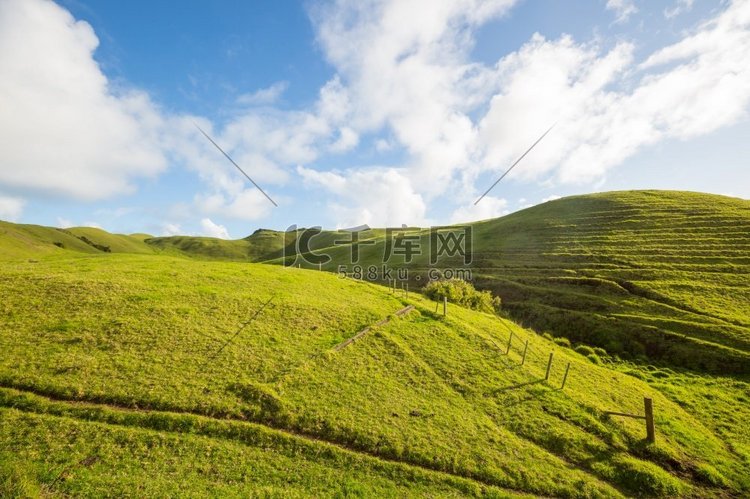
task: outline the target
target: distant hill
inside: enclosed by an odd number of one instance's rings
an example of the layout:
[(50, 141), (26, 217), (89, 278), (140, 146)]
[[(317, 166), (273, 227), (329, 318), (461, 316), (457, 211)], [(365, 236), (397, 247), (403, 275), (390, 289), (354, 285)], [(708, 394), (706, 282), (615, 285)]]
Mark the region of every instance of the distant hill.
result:
[(0, 258), (20, 258), (47, 255), (64, 254), (69, 251), (93, 254), (100, 253), (130, 253), (153, 254), (154, 250), (136, 237), (112, 234), (100, 229), (83, 227), (64, 229), (47, 227), (35, 225), (16, 224), (0, 221)]

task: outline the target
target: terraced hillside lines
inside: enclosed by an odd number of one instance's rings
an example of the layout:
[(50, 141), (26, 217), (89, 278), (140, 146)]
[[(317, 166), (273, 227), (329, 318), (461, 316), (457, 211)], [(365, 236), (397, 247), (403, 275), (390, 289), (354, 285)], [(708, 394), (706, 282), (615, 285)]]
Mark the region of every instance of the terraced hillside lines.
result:
[[(729, 198), (689, 193), (645, 192), (614, 193), (575, 197), (544, 204), (504, 218), (477, 224), (476, 230), (480, 239), (486, 234), (493, 234), (502, 242), (497, 249), (485, 247), (479, 251), (480, 260), (491, 263), (478, 269), (481, 284), (498, 292), (514, 316), (530, 324), (579, 341), (592, 341), (615, 353), (645, 354), (665, 358), (671, 356), (683, 366), (712, 368), (724, 354), (733, 359), (737, 369), (750, 369), (750, 360), (743, 355), (735, 356), (733, 351), (749, 352), (750, 297), (750, 203)], [(711, 361), (687, 356), (685, 351), (668, 343), (686, 343), (691, 339), (703, 348), (717, 346)], [(521, 237), (504, 234), (525, 222)], [(602, 286), (584, 279), (597, 279)], [(583, 329), (600, 329), (595, 334)]]
[[(210, 417), (232, 427), (223, 434), (233, 443), (245, 441), (236, 426), (249, 422), (412, 467), (450, 475), (479, 487), (491, 487), (551, 496), (669, 495), (681, 492), (712, 496), (722, 486), (734, 491), (750, 490), (739, 455), (693, 416), (636, 378), (594, 365), (584, 357), (495, 316), (452, 307), (448, 318), (433, 314), (434, 304), (415, 295), (406, 301), (377, 286), (318, 272), (264, 265), (198, 261), (161, 256), (105, 254), (18, 262), (2, 267), (0, 317), (0, 385), (10, 389), (29, 391), (58, 400), (50, 416), (80, 419), (99, 412), (71, 402), (97, 403), (138, 410), (116, 418), (136, 418), (151, 429), (168, 431), (175, 422), (165, 421), (160, 411), (176, 413), (174, 421), (192, 425), (191, 418)], [(612, 422), (601, 418), (604, 410), (638, 411), (646, 394), (656, 401), (659, 437), (657, 446), (643, 445), (643, 426), (635, 422)], [(252, 326), (224, 349), (220, 361), (204, 363), (221, 341), (272, 295), (277, 297)], [(348, 348), (332, 353), (333, 346), (408, 304), (418, 309), (375, 329)], [(507, 355), (496, 347), (506, 343), (510, 331), (531, 344), (524, 367), (517, 346)], [(14, 398), (4, 405), (46, 415), (48, 410)], [(550, 384), (542, 382), (547, 355), (556, 351)], [(557, 389), (567, 362), (573, 369), (564, 392)], [(47, 466), (45, 459), (28, 457), (37, 466)]]
[[(321, 442), (247, 423), (217, 420), (197, 416), (143, 411), (133, 412), (107, 406), (56, 402), (31, 394), (8, 389), (0, 391), (0, 464), (7, 464), (4, 453), (12, 453), (14, 457), (7, 472), (13, 482), (3, 482), (6, 476), (0, 475), (0, 492), (32, 495), (43, 492), (97, 497), (105, 495), (132, 496), (137, 492), (146, 496), (178, 495), (246, 496), (250, 490), (262, 495), (297, 497), (329, 495), (374, 494), (380, 497), (402, 496), (449, 497), (475, 496), (520, 497), (525, 495), (488, 486), (466, 479), (396, 462), (390, 462)], [(174, 456), (189, 457), (188, 463)]]
[[(650, 359), (703, 371), (750, 373), (750, 202), (716, 195), (663, 191), (629, 191), (570, 197), (550, 202), (497, 219), (473, 223), (473, 276), (479, 287), (492, 290), (502, 298), (507, 312), (514, 318), (540, 330), (602, 347), (614, 354), (645, 360)], [(410, 268), (410, 285), (414, 290), (428, 281), (428, 252), (424, 252), (408, 264), (401, 258), (392, 256), (387, 265), (393, 268)], [(386, 240), (375, 236), (377, 244), (360, 247), (361, 267), (381, 266)], [(323, 269), (336, 272), (339, 265), (349, 263), (350, 247), (339, 246), (324, 249), (333, 258)], [(462, 258), (443, 258), (437, 268), (465, 268)], [(429, 230), (412, 229), (421, 248), (429, 248)]]

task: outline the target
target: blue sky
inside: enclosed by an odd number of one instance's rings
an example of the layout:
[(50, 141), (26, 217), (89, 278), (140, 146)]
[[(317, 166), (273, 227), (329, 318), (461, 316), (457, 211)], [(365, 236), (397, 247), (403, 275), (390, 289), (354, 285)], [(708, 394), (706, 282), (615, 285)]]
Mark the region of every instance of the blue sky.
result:
[[(494, 217), (559, 196), (600, 191), (640, 188), (695, 190), (750, 198), (750, 61), (750, 2), (701, 0), (560, 2), (552, 0), (390, 0), (302, 2), (194, 2), (3, 0), (0, 9), (0, 219), (57, 226), (94, 225), (119, 233), (196, 234), (240, 238), (260, 227), (283, 229), (293, 224), (334, 228), (357, 225), (440, 224)], [(275, 208), (194, 128), (197, 122), (279, 203)], [(475, 199), (555, 121), (555, 129), (476, 207)]]

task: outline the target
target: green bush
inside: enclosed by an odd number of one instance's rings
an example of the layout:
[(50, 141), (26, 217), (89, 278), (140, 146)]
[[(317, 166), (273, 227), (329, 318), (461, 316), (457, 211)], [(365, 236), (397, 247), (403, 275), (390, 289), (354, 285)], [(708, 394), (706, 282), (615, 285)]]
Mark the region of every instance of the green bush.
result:
[(563, 337), (559, 337), (554, 339), (554, 343), (560, 346), (567, 348), (571, 348), (571, 343), (567, 338)]
[(449, 302), (458, 304), (471, 309), (490, 313), (499, 311), (501, 306), (501, 301), (499, 297), (493, 297), (489, 291), (477, 291), (472, 284), (461, 279), (448, 279), (431, 281), (424, 289), (424, 294), (429, 298), (440, 302), (446, 297)]
[(589, 354), (591, 355), (587, 355), (588, 360), (595, 364), (599, 365), (602, 363), (601, 359), (598, 355), (594, 354)]
[(598, 355), (599, 356), (606, 356), (609, 354), (608, 353), (604, 348), (598, 347), (594, 347), (593, 349), (594, 353)]
[(578, 353), (585, 356), (591, 355), (595, 354), (595, 353), (594, 349), (586, 345), (577, 345), (574, 350)]

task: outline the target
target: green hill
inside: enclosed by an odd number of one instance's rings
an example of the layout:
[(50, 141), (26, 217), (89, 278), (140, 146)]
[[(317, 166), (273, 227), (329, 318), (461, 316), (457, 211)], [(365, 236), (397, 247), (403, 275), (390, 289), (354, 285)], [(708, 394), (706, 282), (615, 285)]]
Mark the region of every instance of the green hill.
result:
[[(570, 197), (545, 203), (501, 218), (469, 224), (473, 233), (473, 260), (470, 265), (445, 257), (438, 265), (430, 265), (426, 250), (409, 262), (394, 254), (385, 263), (392, 269), (409, 269), (408, 285), (417, 290), (430, 279), (430, 268), (466, 268), (479, 288), (490, 290), (503, 300), (506, 315), (539, 331), (604, 348), (613, 355), (642, 362), (654, 362), (702, 371), (750, 373), (750, 213), (750, 202), (722, 196), (674, 191), (628, 191)], [(295, 240), (286, 233), (262, 229), (243, 239), (231, 241), (191, 236), (155, 237), (113, 235), (97, 229), (80, 228), (64, 230), (2, 223), (0, 227), (0, 255), (18, 256), (59, 252), (63, 248), (81, 252), (156, 253), (210, 260), (282, 263), (284, 254), (291, 255)], [(310, 249), (333, 257), (322, 269), (335, 272), (344, 264), (351, 275), (355, 267), (351, 262), (351, 247), (339, 243), (347, 238), (343, 232), (325, 231), (311, 240)], [(387, 245), (385, 229), (376, 229), (361, 233), (368, 244), (359, 244), (361, 276), (368, 267), (382, 268)], [(422, 249), (430, 246), (429, 229), (411, 229), (407, 233), (417, 236)], [(317, 264), (296, 260), (302, 267), (317, 268)], [(385, 283), (379, 271), (374, 280)]]
[(137, 236), (111, 234), (101, 229), (85, 227), (77, 227), (61, 230), (71, 234), (100, 251), (116, 253), (153, 254), (154, 249)]
[[(747, 356), (734, 356), (735, 351), (750, 351), (750, 201), (701, 194), (653, 192), (612, 193), (575, 197), (544, 204), (505, 218), (476, 224), (479, 243), (477, 279), (481, 286), (499, 293), (513, 317), (538, 329), (601, 346), (614, 353), (656, 357), (688, 367), (727, 370), (733, 358), (750, 368)], [(691, 354), (693, 344), (702, 351), (716, 352), (716, 357), (701, 359)]]
[[(57, 229), (0, 222), (0, 496), (187, 495), (513, 497), (525, 494), (564, 497), (672, 496), (741, 496), (750, 493), (750, 393), (748, 352), (750, 203), (720, 196), (666, 192), (626, 192), (573, 197), (547, 203), (501, 218), (472, 224), (474, 253), (470, 268), (477, 284), (502, 296), (504, 313), (544, 335), (503, 318), (450, 305), (448, 317), (422, 296), (317, 271), (248, 262), (280, 263), (290, 235), (263, 230), (239, 241), (184, 237), (119, 236), (88, 228)], [(322, 269), (334, 272), (347, 263), (352, 248), (334, 243), (342, 234), (324, 232), (310, 246), (333, 257)], [(657, 444), (645, 443), (643, 421), (604, 415), (609, 411), (643, 414), (643, 396), (654, 399)], [(373, 243), (360, 245), (361, 266), (381, 265), (386, 245), (384, 229), (366, 233)], [(430, 265), (424, 253), (408, 264), (392, 256), (389, 266), (408, 268), (411, 291), (426, 283)], [(357, 341), (337, 351), (335, 347), (367, 327), (380, 323)], [(408, 232), (427, 248), (430, 231), (411, 228)], [(453, 257), (435, 267), (460, 268), (463, 262)], [(415, 310), (395, 315), (409, 304)]]
[[(155, 255), (71, 254), (66, 257), (6, 261), (2, 266), (0, 317), (0, 479), (1, 491), (40, 491), (44, 494), (96, 496), (107, 494), (172, 495), (402, 495), (507, 497), (522, 494), (557, 496), (686, 495), (710, 496), (748, 492), (748, 440), (741, 422), (747, 411), (740, 402), (715, 398), (712, 403), (736, 414), (737, 422), (722, 421), (722, 430), (707, 423), (695, 407), (683, 407), (644, 381), (587, 357), (496, 316), (450, 306), (448, 317), (435, 313), (435, 304), (412, 292), (408, 298), (378, 286), (315, 271), (256, 264), (199, 261)], [(653, 398), (656, 409), (657, 443), (645, 444), (642, 421), (604, 416), (604, 410), (642, 413), (644, 395)], [(333, 347), (386, 317), (392, 319), (338, 352)], [(715, 390), (747, 391), (747, 383), (716, 380)], [(549, 353), (555, 353), (548, 381), (544, 380)], [(408, 304), (416, 309), (397, 318), (393, 315)], [(568, 363), (571, 367), (564, 390), (560, 388)], [(526, 361), (521, 365), (522, 347), (529, 340)], [(510, 332), (516, 337), (506, 355)], [(669, 385), (679, 390), (682, 380)]]
[(101, 229), (85, 227), (80, 227), (65, 229), (47, 227), (35, 225), (14, 224), (0, 221), (0, 259), (29, 257), (49, 255), (63, 255), (70, 251), (85, 253), (129, 253), (152, 254), (156, 251), (136, 237), (109, 233)]
[[(750, 373), (750, 202), (722, 196), (670, 191), (627, 191), (571, 197), (552, 201), (497, 219), (470, 224), (473, 234), (473, 262), (466, 266), (460, 257), (442, 259), (437, 265), (429, 265), (429, 229), (413, 231), (423, 252), (407, 264), (404, 256), (392, 255), (387, 263), (388, 267), (409, 269), (409, 284), (413, 290), (429, 281), (430, 268), (469, 269), (477, 286), (501, 297), (508, 316), (539, 331), (605, 348), (609, 353), (630, 359), (651, 360), (704, 371)], [(361, 245), (359, 268), (382, 267), (386, 241), (381, 235), (375, 235), (376, 245)], [(335, 272), (342, 263), (352, 270), (350, 249), (344, 245), (324, 249), (333, 259), (323, 269)]]

